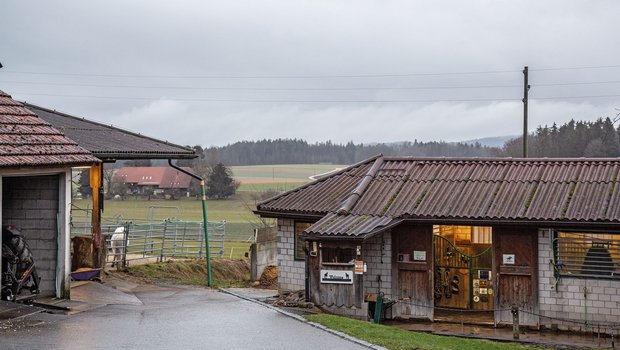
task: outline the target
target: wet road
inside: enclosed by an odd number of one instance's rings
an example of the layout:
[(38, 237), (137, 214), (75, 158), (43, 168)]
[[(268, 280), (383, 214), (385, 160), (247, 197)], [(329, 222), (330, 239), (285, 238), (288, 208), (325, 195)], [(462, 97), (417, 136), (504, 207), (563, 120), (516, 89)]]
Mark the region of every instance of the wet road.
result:
[(35, 314), (15, 323), (10, 327), (0, 327), (0, 349), (233, 349), (366, 349), (361, 346), (293, 319), (257, 304), (216, 291), (200, 288), (168, 286), (144, 286), (134, 293), (144, 305), (110, 305), (70, 316), (46, 314)]

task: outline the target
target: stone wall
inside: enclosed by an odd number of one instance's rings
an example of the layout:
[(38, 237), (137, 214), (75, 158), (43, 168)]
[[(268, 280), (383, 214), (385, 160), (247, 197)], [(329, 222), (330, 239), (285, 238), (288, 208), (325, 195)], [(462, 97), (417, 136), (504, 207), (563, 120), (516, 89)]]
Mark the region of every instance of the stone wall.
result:
[(37, 270), (41, 279), (40, 289), (42, 294), (53, 294), (56, 289), (55, 284), (58, 253), (58, 242), (57, 215), (59, 211), (59, 179), (57, 175), (49, 176), (3, 177), (2, 182), (2, 225), (12, 224), (17, 227), (25, 238), (33, 254)]
[[(563, 276), (554, 290), (555, 278), (551, 262), (553, 258), (552, 235), (551, 230), (539, 230), (539, 298), (541, 315), (540, 324), (545, 327), (552, 328), (557, 327), (564, 330), (591, 331), (593, 329), (585, 327), (587, 307), (587, 321), (595, 327), (597, 323), (601, 324), (620, 323), (620, 281), (616, 281), (601, 279), (572, 278)], [(563, 322), (558, 319), (570, 320), (575, 322)], [(606, 332), (606, 327), (601, 327), (600, 332)]]
[(278, 219), (277, 248), (278, 276), (278, 281), (279, 289), (283, 291), (293, 291), (305, 289), (305, 260), (294, 260), (294, 220), (290, 219)]

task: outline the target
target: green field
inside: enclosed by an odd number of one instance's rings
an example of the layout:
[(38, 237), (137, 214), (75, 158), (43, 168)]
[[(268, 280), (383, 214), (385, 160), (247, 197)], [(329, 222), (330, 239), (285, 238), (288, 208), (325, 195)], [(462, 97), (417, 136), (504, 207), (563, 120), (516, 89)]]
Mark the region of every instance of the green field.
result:
[(322, 164), (291, 164), (287, 165), (266, 165), (244, 166), (231, 166), (234, 178), (242, 183), (304, 183), (310, 181), (309, 177), (315, 175), (324, 173), (345, 167), (348, 165)]
[[(338, 168), (346, 167), (346, 165), (314, 164), (303, 164), (299, 165), (276, 165), (238, 166), (232, 167), (235, 179), (242, 182), (238, 192), (233, 198), (222, 200), (207, 200), (207, 214), (209, 222), (226, 220), (226, 240), (224, 250), (224, 257), (240, 258), (248, 249), (250, 239), (253, 235), (254, 229), (262, 226), (263, 222), (251, 212), (256, 208), (256, 202), (269, 196), (292, 189), (310, 181), (310, 176), (331, 171)], [(105, 200), (102, 218), (103, 223), (114, 223), (120, 221), (132, 221), (136, 222), (153, 221), (159, 221), (169, 218), (174, 218), (184, 221), (202, 221), (202, 210), (201, 201), (194, 198), (182, 198), (175, 200), (149, 200), (128, 198), (124, 200)], [(90, 200), (80, 199), (74, 199), (72, 217), (75, 222), (89, 222), (89, 212), (79, 209), (90, 209), (92, 205)], [(266, 224), (273, 224), (274, 220), (268, 220)]]

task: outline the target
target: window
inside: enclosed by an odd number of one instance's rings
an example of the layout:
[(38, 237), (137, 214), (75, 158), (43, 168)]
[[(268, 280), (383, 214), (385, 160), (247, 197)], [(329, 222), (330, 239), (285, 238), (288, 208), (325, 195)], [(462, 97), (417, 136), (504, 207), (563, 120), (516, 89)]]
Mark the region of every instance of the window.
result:
[(562, 276), (568, 276), (613, 279), (620, 279), (620, 235), (606, 233), (556, 232), (553, 242), (555, 266), (555, 272)]
[(305, 258), (304, 246), (304, 242), (301, 238), (303, 231), (312, 225), (312, 223), (302, 222), (295, 222), (294, 227), (294, 260), (304, 260)]
[(321, 251), (322, 261), (324, 263), (347, 263), (354, 264), (355, 258), (356, 248), (330, 247), (323, 247)]

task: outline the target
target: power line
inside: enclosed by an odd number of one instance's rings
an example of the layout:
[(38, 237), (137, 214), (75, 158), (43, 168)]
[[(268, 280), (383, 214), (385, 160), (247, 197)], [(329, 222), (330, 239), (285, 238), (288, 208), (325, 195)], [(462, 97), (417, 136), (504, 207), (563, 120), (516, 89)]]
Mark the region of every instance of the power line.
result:
[[(200, 98), (177, 98), (155, 97), (108, 96), (94, 95), (75, 95), (55, 94), (33, 93), (25, 93), (13, 92), (17, 94), (36, 96), (64, 97), (77, 98), (109, 99), (130, 100), (147, 100), (145, 101), (160, 100), (180, 101), (189, 102), (227, 102), (250, 103), (424, 103), (447, 102), (493, 102), (516, 101), (521, 101), (521, 98), (491, 98), (469, 99), (414, 99), (392, 100), (311, 100), (255, 99), (222, 99)], [(593, 98), (605, 98), (620, 97), (620, 94), (612, 94), (608, 95), (597, 95), (565, 96), (543, 97), (530, 98), (530, 100), (559, 100), (570, 99)]]
[(455, 72), (419, 73), (383, 74), (362, 74), (340, 75), (249, 75), (245, 76), (239, 75), (150, 75), (120, 74), (103, 74), (81, 73), (67, 73), (47, 72), (25, 71), (16, 71), (6, 70), (5, 73), (31, 75), (71, 76), (98, 77), (135, 78), (171, 78), (194, 79), (316, 79), (339, 78), (371, 78), (394, 77), (431, 76), (454, 75), (467, 75), (490, 74), (510, 73), (521, 72), (518, 70), (475, 71)]
[[(19, 71), (5, 70), (3, 73), (31, 75), (73, 76), (96, 77), (138, 78), (172, 78), (195, 79), (315, 79), (338, 78), (370, 78), (393, 77), (430, 76), (455, 75), (468, 75), (491, 74), (514, 73), (520, 73), (522, 70), (500, 70), (478, 71), (444, 72), (418, 73), (371, 74), (346, 74), (324, 75), (200, 75), (196, 74), (186, 75), (158, 75), (118, 74), (71, 73), (50, 72), (40, 71)], [(550, 71), (575, 70), (620, 68), (620, 65), (601, 65), (597, 66), (554, 67), (531, 69), (531, 71)]]
[(576, 70), (597, 69), (616, 68), (620, 68), (620, 65), (603, 65), (599, 66), (582, 66), (572, 67), (552, 68), (548, 68), (530, 69), (530, 71), (551, 71), (572, 70)]
[(520, 85), (490, 85), (468, 86), (432, 86), (410, 87), (353, 87), (307, 88), (291, 87), (275, 88), (253, 87), (199, 87), (177, 86), (172, 86), (132, 85), (89, 84), (71, 83), (36, 82), (27, 81), (1, 81), (5, 83), (35, 85), (58, 86), (92, 87), (113, 88), (124, 88), (159, 89), (199, 90), (215, 90), (270, 91), (337, 91), (360, 90), (423, 90), (446, 89), (473, 89), (496, 88), (513, 88), (520, 87)]
[(304, 100), (260, 99), (222, 99), (200, 98), (178, 98), (156, 97), (141, 97), (119, 96), (83, 95), (48, 94), (40, 93), (28, 93), (12, 92), (16, 94), (38, 96), (63, 97), (106, 99), (135, 100), (164, 100), (175, 101), (198, 102), (213, 102), (268, 103), (422, 103), (445, 102), (483, 102), (506, 101), (520, 101), (520, 98), (498, 98), (490, 99), (486, 98), (476, 99), (426, 99), (404, 100)]
[[(497, 88), (520, 88), (522, 85), (477, 85), (455, 86), (430, 86), (408, 87), (396, 87), (392, 86), (378, 87), (330, 87), (326, 88), (320, 87), (285, 87), (279, 88), (257, 87), (201, 87), (179, 86), (149, 85), (133, 85), (99, 84), (65, 83), (45, 82), (23, 81), (6, 80), (1, 83), (6, 83), (32, 85), (55, 86), (84, 87), (113, 88), (129, 88), (152, 89), (194, 90), (212, 90), (243, 91), (345, 91), (368, 90), (431, 90), (454, 89), (474, 89)], [(535, 87), (562, 86), (619, 84), (620, 80), (614, 80), (610, 81), (578, 82), (551, 83), (529, 84)]]

